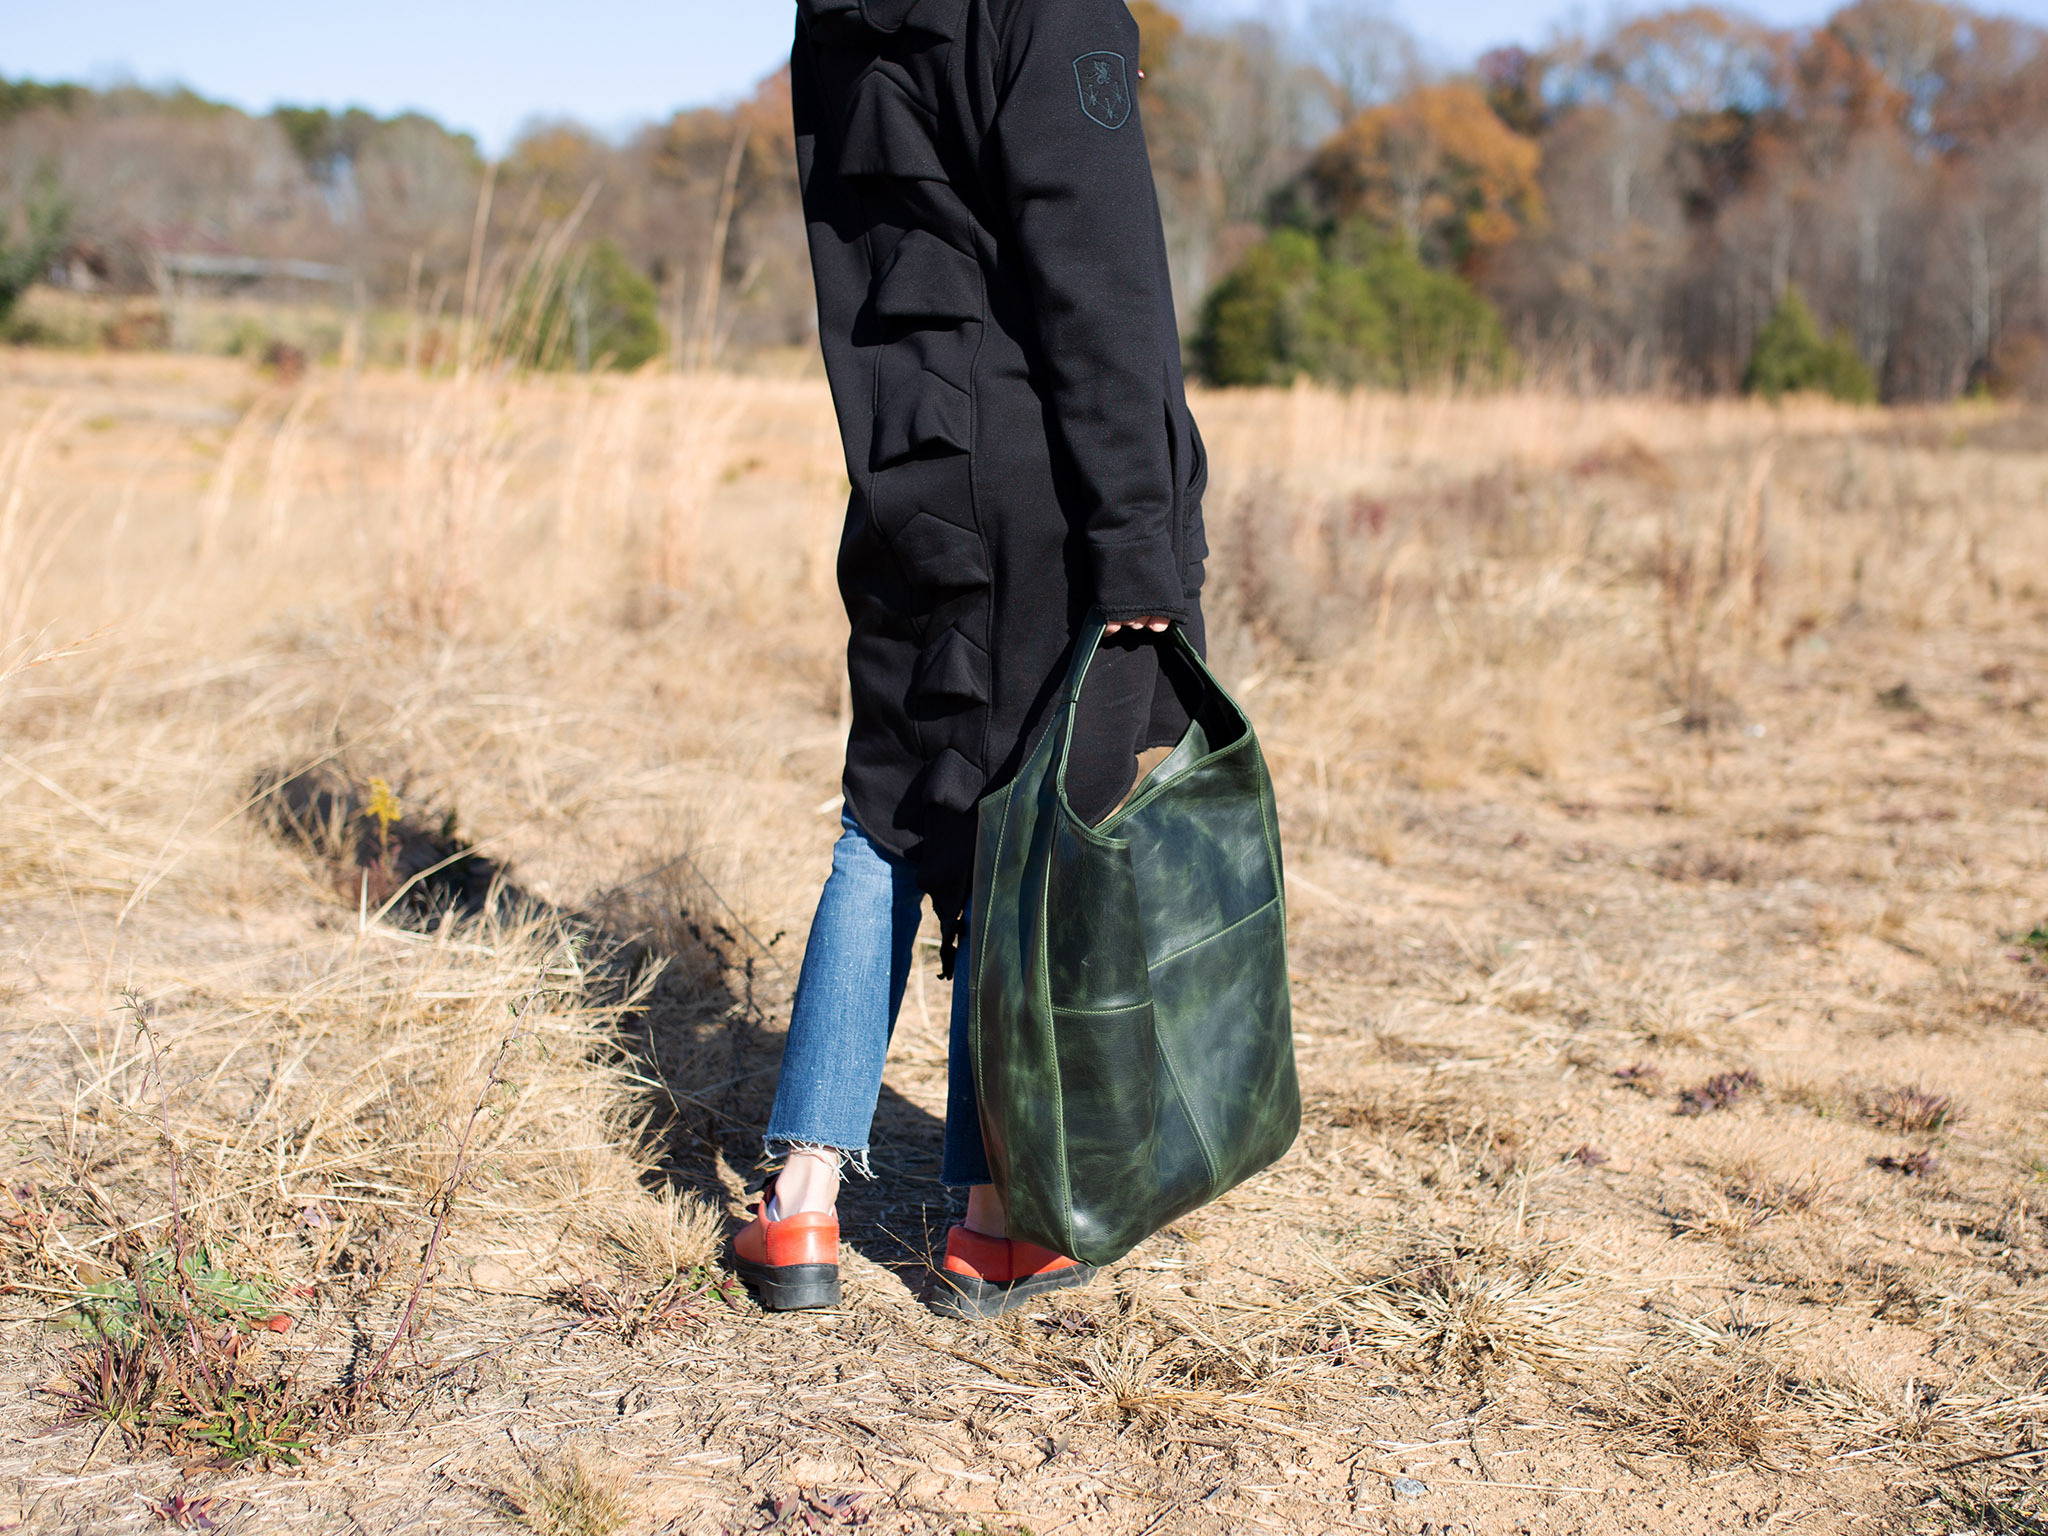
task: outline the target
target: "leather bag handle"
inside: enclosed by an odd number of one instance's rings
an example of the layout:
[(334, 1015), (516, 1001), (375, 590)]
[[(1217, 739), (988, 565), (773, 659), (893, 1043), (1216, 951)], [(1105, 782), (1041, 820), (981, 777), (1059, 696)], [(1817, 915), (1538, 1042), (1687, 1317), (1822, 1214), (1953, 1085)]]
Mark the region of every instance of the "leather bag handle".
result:
[[(1088, 672), (1106, 634), (1106, 622), (1098, 612), (1091, 611), (1082, 632), (1077, 638), (1062, 694), (1057, 732), (1056, 758), (1053, 764), (1056, 795), (1063, 806), (1067, 804), (1066, 772), (1081, 693)], [(1188, 636), (1181, 621), (1169, 621), (1168, 633), (1178, 651), (1192, 664), (1205, 687), (1222, 693), (1221, 686)]]

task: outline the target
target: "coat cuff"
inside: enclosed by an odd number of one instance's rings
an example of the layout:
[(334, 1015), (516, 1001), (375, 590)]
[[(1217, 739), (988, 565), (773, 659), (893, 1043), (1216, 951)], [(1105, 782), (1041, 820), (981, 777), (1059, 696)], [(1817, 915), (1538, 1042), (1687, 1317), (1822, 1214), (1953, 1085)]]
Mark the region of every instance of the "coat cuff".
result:
[(1183, 580), (1181, 564), (1169, 531), (1136, 540), (1112, 542), (1092, 541), (1090, 547), (1097, 607), (1106, 622), (1119, 622), (1151, 615), (1185, 621), (1192, 611)]

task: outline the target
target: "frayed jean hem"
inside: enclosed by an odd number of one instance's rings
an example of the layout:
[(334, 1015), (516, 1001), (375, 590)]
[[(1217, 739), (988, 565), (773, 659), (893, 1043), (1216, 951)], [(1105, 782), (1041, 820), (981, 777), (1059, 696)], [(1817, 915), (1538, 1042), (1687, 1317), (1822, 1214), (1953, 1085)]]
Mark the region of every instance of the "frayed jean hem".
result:
[(812, 1140), (775, 1136), (764, 1136), (762, 1167), (769, 1170), (779, 1169), (790, 1154), (797, 1152), (829, 1152), (837, 1157), (842, 1173), (850, 1170), (860, 1178), (871, 1180), (875, 1177), (870, 1162), (869, 1146), (843, 1147)]

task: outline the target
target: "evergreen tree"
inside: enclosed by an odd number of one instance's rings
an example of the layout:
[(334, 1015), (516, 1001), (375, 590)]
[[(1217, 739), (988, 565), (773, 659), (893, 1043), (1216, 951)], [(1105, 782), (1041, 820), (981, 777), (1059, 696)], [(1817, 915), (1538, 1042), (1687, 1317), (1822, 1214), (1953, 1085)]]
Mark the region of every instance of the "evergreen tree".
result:
[(1798, 288), (1790, 286), (1757, 336), (1745, 373), (1744, 391), (1775, 400), (1788, 393), (1818, 392), (1852, 403), (1874, 403), (1878, 396), (1874, 378), (1845, 331), (1826, 336)]
[(664, 338), (659, 316), (659, 294), (653, 282), (610, 240), (602, 240), (592, 247), (582, 269), (571, 285), (570, 301), (576, 365), (581, 369), (601, 365), (630, 372), (662, 354)]
[(659, 294), (653, 282), (609, 239), (592, 244), (549, 293), (535, 322), (514, 321), (521, 329), (530, 329), (531, 343), (516, 348), (533, 367), (585, 370), (602, 367), (631, 372), (662, 354), (666, 342), (659, 316)]
[(1300, 375), (1343, 386), (1363, 385), (1404, 389), (1497, 379), (1510, 367), (1511, 354), (1497, 314), (1486, 300), (1459, 277), (1426, 267), (1409, 244), (1354, 221), (1323, 242), (1300, 230), (1280, 229), (1255, 248), (1211, 290), (1192, 346), (1198, 368), (1208, 382), (1227, 385), (1285, 383)]
[(1322, 258), (1313, 237), (1299, 230), (1282, 229), (1257, 245), (1208, 293), (1193, 344), (1198, 370), (1208, 382), (1224, 385), (1257, 385), (1289, 382), (1298, 366), (1296, 338), (1320, 276)]
[(1512, 353), (1496, 311), (1486, 298), (1456, 274), (1427, 267), (1410, 244), (1357, 226), (1341, 234), (1336, 247), (1342, 265), (1358, 273), (1358, 284), (1371, 293), (1384, 314), (1371, 382), (1403, 389), (1496, 381), (1509, 371)]
[(0, 324), (4, 324), (26, 290), (43, 276), (65, 245), (70, 219), (69, 206), (58, 191), (53, 176), (43, 175), (16, 215), (0, 212)]

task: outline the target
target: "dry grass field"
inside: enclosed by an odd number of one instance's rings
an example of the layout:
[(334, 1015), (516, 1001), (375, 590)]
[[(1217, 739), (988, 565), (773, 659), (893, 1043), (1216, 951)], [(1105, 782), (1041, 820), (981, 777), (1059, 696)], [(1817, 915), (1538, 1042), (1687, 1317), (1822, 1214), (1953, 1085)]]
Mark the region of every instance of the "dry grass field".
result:
[(2048, 1531), (2048, 418), (1990, 406), (1915, 413), (1509, 395), (1462, 401), (1256, 392), (1197, 399), (1210, 444), (1213, 651), (1268, 742), (1286, 825), (1305, 1131), (1279, 1167), (1149, 1242), (1094, 1286), (988, 1328), (938, 1320), (919, 1303), (921, 1268), (950, 1215), (936, 1177), (944, 996), (920, 966), (877, 1123), (878, 1181), (849, 1191), (848, 1306), (828, 1315), (764, 1317), (718, 1271), (718, 1240), (753, 1167), (793, 974), (831, 839), (844, 708), (831, 554), (844, 480), (822, 385), (720, 377), (532, 380), (321, 374), (283, 385), (234, 362), (0, 352), (0, 1532), (921, 1532), (942, 1536)]

